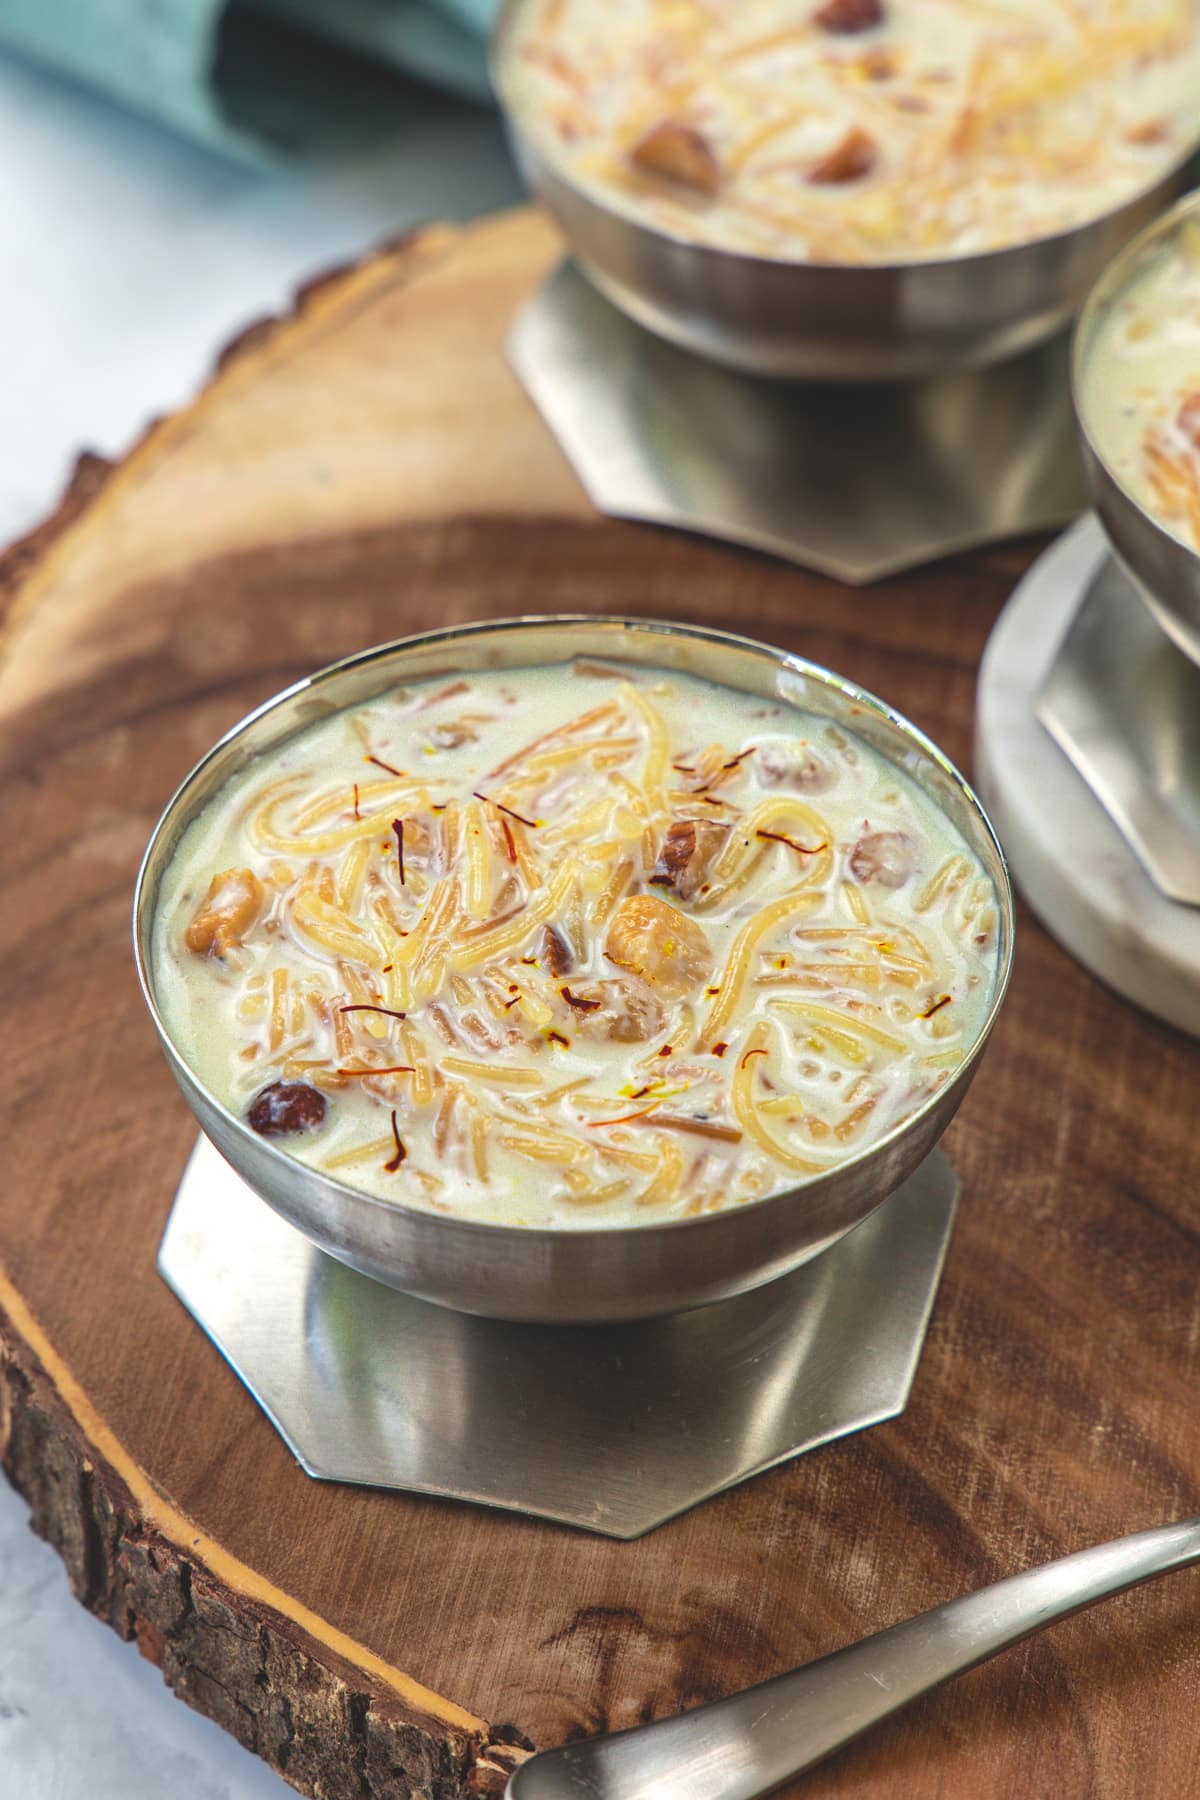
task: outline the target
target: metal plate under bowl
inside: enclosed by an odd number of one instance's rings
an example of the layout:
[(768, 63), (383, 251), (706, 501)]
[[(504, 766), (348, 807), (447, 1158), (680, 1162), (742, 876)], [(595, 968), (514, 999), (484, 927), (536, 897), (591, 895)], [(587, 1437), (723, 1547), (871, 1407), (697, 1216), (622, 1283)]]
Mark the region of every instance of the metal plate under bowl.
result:
[(1068, 383), (1066, 342), (1062, 338), (991, 369), (899, 384), (802, 384), (744, 375), (705, 361), (652, 335), (615, 309), (568, 260), (560, 265), (518, 315), (507, 344), (510, 361), (599, 511), (687, 529), (769, 552), (857, 585), (973, 547), (1064, 523), (1087, 506)]
[(1200, 907), (1200, 669), (1169, 639), (1114, 556), (1102, 554), (1044, 680), (1037, 702), (1038, 717), (1076, 767), (1124, 835), (1151, 881), (1168, 900)]
[(1097, 521), (1089, 516), (1048, 548), (1015, 590), (992, 633), (980, 668), (974, 764), (977, 785), (1004, 845), (1015, 882), (1044, 924), (1078, 960), (1126, 997), (1177, 1027), (1200, 1036), (1200, 764), (1200, 670), (1170, 644), (1115, 561)]
[(324, 1255), (267, 1207), (201, 1137), (185, 1170), (160, 1248), (158, 1269), (264, 1409), (309, 1475), (396, 1488), (507, 1508), (620, 1538), (633, 1538), (756, 1472), (900, 1412), (906, 1404), (934, 1300), (956, 1208), (958, 1183), (944, 1155), (936, 1150), (905, 1185), (839, 1244), (798, 1271), (748, 1295), (671, 1318), (612, 1326), (534, 1326), (468, 1317), (387, 1289)]

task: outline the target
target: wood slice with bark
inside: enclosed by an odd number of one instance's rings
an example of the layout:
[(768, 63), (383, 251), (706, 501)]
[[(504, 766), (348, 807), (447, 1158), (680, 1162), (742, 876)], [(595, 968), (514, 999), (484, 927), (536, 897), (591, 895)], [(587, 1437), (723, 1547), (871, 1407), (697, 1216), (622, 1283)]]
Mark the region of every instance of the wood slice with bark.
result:
[[(291, 315), (244, 334), (193, 405), (159, 425), (115, 468), (87, 458), (57, 514), (4, 559), (0, 723), (5, 1167), (0, 1189), (0, 1430), (5, 1466), (85, 1603), (157, 1662), (171, 1686), (312, 1796), (465, 1797), (499, 1793), (522, 1748), (637, 1723), (740, 1688), (1015, 1568), (1200, 1507), (1197, 1141), (1193, 1117), (1200, 1048), (1105, 992), (1023, 914), (1012, 993), (981, 1074), (946, 1142), (964, 1183), (960, 1216), (912, 1401), (902, 1418), (761, 1476), (629, 1545), (454, 1503), (312, 1482), (155, 1272), (155, 1251), (195, 1128), (169, 1077), (138, 996), (127, 940), (131, 884), (145, 839), (176, 782), (215, 738), (256, 702), (329, 659), (417, 628), (525, 612), (614, 610), (735, 627), (827, 663), (897, 704), (962, 762), (968, 758), (976, 666), (993, 619), (1037, 545), (989, 550), (860, 592), (747, 553), (597, 516), (505, 364), (502, 340), (513, 311), (561, 251), (548, 225), (524, 211), (461, 231), (431, 229), (309, 289)], [(1193, 1792), (1200, 1739), (1194, 1576), (1182, 1575), (1070, 1621), (938, 1693), (797, 1786), (796, 1793), (859, 1796), (1161, 1795)]]

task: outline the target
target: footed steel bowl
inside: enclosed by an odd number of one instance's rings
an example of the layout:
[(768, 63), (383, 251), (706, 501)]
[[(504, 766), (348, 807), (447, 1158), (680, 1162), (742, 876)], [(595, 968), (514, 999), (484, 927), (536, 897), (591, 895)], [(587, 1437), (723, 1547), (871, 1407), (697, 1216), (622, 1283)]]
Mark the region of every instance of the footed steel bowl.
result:
[[(1013, 899), (1004, 857), (978, 798), (944, 755), (906, 719), (850, 682), (796, 656), (725, 632), (621, 618), (551, 617), (472, 625), (424, 634), (364, 652), (317, 673), (264, 704), (226, 734), (182, 783), (153, 832), (137, 881), (134, 899), (134, 947), (141, 987), (169, 1065), (202, 1130), (249, 1186), (320, 1248), (384, 1284), (469, 1313), (545, 1323), (577, 1323), (649, 1317), (686, 1309), (737, 1294), (778, 1277), (822, 1252), (858, 1224), (909, 1177), (938, 1141), (966, 1092), (1005, 993), (1012, 959)], [(827, 1173), (725, 1212), (632, 1227), (526, 1228), (475, 1222), (379, 1199), (301, 1163), (253, 1130), (205, 1089), (172, 1039), (157, 1002), (152, 930), (161, 879), (187, 826), (235, 773), (321, 718), (405, 683), (498, 668), (567, 663), (578, 656), (676, 670), (821, 715), (865, 739), (913, 779), (950, 818), (994, 884), (999, 922), (997, 978), (989, 1009), (978, 1036), (950, 1080), (898, 1128)]]
[(827, 264), (720, 249), (669, 232), (640, 218), (634, 209), (578, 183), (564, 165), (546, 153), (529, 128), (507, 78), (508, 50), (526, 0), (504, 0), (492, 38), (491, 73), (522, 175), (554, 216), (582, 269), (606, 298), (644, 327), (686, 349), (744, 372), (795, 379), (868, 381), (902, 379), (985, 366), (1034, 347), (1066, 325), (1111, 257), (1182, 189), (1195, 142), (1153, 184), (1110, 210), (1056, 234), (982, 253), (897, 263)]
[(1112, 469), (1089, 425), (1083, 397), (1084, 375), (1097, 338), (1109, 314), (1139, 273), (1159, 256), (1182, 227), (1200, 220), (1200, 192), (1188, 196), (1144, 231), (1103, 272), (1089, 296), (1078, 321), (1072, 348), (1072, 392), (1085, 471), (1096, 509), (1115, 552), (1153, 616), (1177, 647), (1194, 662), (1200, 663), (1200, 554), (1165, 527), (1126, 487)]

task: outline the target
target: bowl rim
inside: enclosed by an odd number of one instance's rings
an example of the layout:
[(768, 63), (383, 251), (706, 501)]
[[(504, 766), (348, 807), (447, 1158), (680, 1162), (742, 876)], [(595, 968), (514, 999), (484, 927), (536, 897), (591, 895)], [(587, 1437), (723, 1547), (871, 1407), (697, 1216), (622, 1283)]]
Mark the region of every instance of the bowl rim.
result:
[(1163, 248), (1189, 216), (1200, 220), (1200, 186), (1195, 187), (1148, 224), (1115, 255), (1097, 277), (1084, 302), (1073, 328), (1069, 364), (1069, 386), (1077, 431), (1084, 447), (1122, 498), (1165, 544), (1200, 562), (1200, 549), (1178, 536), (1133, 492), (1115, 468), (1092, 428), (1083, 392), (1094, 342), (1107, 308), (1117, 301), (1143, 259), (1150, 260), (1154, 252)]
[[(873, 1142), (818, 1174), (709, 1214), (647, 1219), (644, 1223), (522, 1226), (468, 1216), (454, 1216), (368, 1192), (294, 1156), (251, 1128), (210, 1090), (176, 1044), (154, 996), (153, 928), (158, 906), (150, 904), (150, 879), (161, 843), (186, 801), (203, 785), (214, 763), (254, 725), (302, 697), (328, 687), (347, 673), (396, 657), (417, 646), (458, 643), (465, 638), (545, 629), (602, 626), (730, 646), (830, 688), (877, 717), (917, 746), (947, 777), (993, 849), (999, 881), (996, 896), (1001, 926), (997, 967), (987, 1010), (963, 1059), (952, 1071), (952, 1086), (961, 1086), (983, 1052), (1007, 992), (1013, 965), (1015, 941), (1015, 896), (1005, 853), (981, 799), (951, 759), (902, 713), (858, 684), (794, 652), (718, 628), (622, 614), (521, 614), (439, 627), (367, 647), (317, 669), (259, 704), (224, 732), (177, 785), (158, 818), (141, 859), (133, 890), (132, 927), (134, 961), (142, 996), (172, 1070), (200, 1092), (225, 1125), (285, 1175), (297, 1169), (347, 1200), (418, 1221), (486, 1233), (494, 1239), (526, 1243), (536, 1236), (554, 1241), (605, 1241), (650, 1231), (700, 1230), (728, 1217), (782, 1202), (872, 1161), (910, 1132), (938, 1105), (946, 1090), (936, 1088), (915, 1111)], [(307, 720), (271, 747), (272, 751), (308, 727)], [(159, 875), (153, 898), (156, 903), (169, 858)]]
[(530, 132), (519, 106), (512, 101), (502, 68), (518, 14), (535, 0), (502, 0), (487, 42), (487, 66), (491, 86), (506, 122), (534, 152), (552, 177), (579, 199), (673, 249), (695, 252), (702, 260), (727, 261), (752, 267), (783, 268), (831, 278), (872, 274), (896, 276), (922, 270), (989, 269), (998, 259), (1061, 245), (1111, 221), (1150, 198), (1161, 185), (1169, 184), (1200, 151), (1200, 122), (1173, 159), (1151, 179), (1113, 204), (1061, 229), (989, 249), (918, 258), (858, 262), (822, 261), (730, 248), (700, 240), (646, 219), (629, 202), (578, 181), (565, 163), (547, 151)]

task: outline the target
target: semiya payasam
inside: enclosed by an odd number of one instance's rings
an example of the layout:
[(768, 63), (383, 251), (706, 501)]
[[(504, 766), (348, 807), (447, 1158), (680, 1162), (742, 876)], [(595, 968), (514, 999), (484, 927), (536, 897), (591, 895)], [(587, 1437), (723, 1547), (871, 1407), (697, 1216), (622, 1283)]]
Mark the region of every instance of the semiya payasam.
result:
[(1165, 527), (1193, 549), (1200, 551), (1200, 220), (1186, 219), (1148, 264), (1141, 264), (1125, 292), (1116, 297), (1087, 351), (1081, 394), (1083, 418), (1096, 446), (1116, 478)]
[(509, 106), (539, 148), (579, 185), (661, 230), (712, 246), (774, 258), (844, 264), (905, 262), (1000, 249), (1057, 233), (1117, 208), (1166, 174), (1200, 133), (1200, 14), (1193, 0), (741, 0), (531, 0), (521, 10), (500, 74)]
[(407, 687), (310, 727), (236, 776), (186, 831), (163, 880), (154, 928), (155, 980), (167, 1029), (191, 1068), (225, 1106), (304, 1162), (379, 1196), (473, 1218), (526, 1226), (634, 1225), (736, 1205), (816, 1176), (882, 1138), (942, 1086), (978, 1039), (995, 983), (998, 923), (993, 886), (946, 818), (913, 782), (873, 750), (829, 721), (679, 674), (579, 663)]

